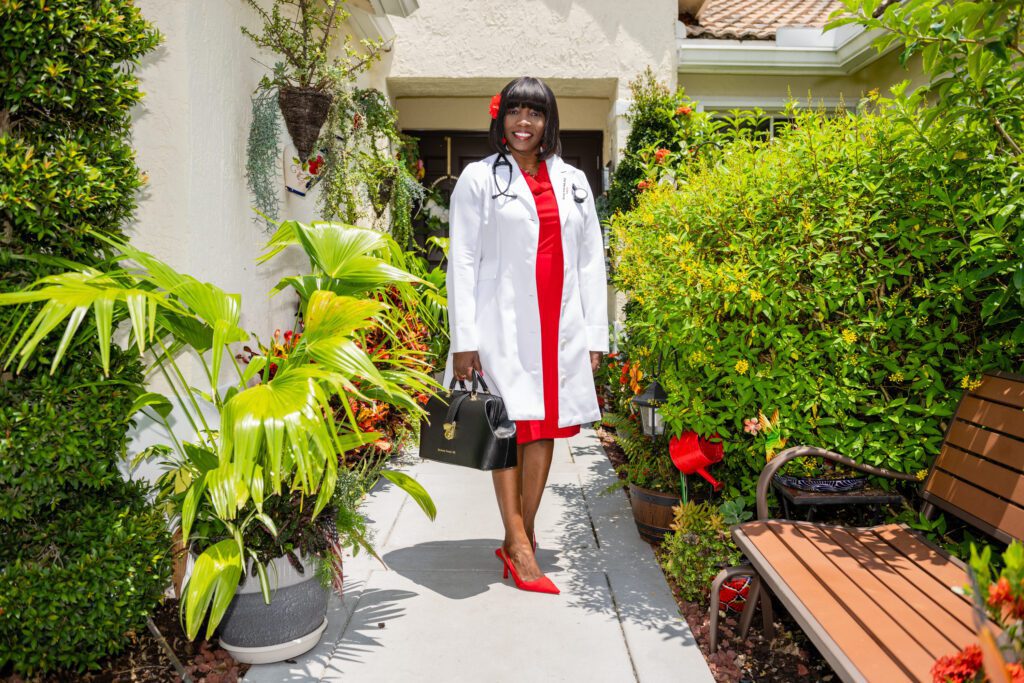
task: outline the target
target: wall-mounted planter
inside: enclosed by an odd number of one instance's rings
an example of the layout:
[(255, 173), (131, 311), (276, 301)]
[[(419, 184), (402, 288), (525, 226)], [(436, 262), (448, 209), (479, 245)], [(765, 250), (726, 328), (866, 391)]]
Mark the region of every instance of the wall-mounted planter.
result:
[(270, 663), (292, 658), (308, 651), (316, 645), (327, 625), (326, 613), (329, 593), (316, 576), (315, 562), (303, 557), (304, 573), (299, 573), (284, 556), (276, 559), (267, 565), (267, 573), (273, 587), (270, 605), (264, 603), (258, 579), (248, 572), (244, 583), (240, 586), (219, 627), (220, 645), (238, 661), (253, 664)]
[(278, 90), (278, 102), (288, 131), (301, 159), (306, 161), (310, 157), (323, 125), (327, 118), (333, 98), (331, 94), (308, 88), (301, 88), (289, 86), (280, 86)]

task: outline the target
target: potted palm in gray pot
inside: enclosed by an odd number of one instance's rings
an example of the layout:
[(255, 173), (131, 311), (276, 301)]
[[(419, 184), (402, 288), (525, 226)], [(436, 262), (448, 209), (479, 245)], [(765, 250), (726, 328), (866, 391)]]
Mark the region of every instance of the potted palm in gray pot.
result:
[[(242, 368), (229, 346), (252, 338), (239, 325), (241, 298), (175, 270), (149, 254), (120, 243), (111, 243), (120, 266), (105, 270), (83, 267), (40, 280), (23, 291), (0, 295), (0, 305), (43, 304), (25, 328), (12, 332), (17, 341), (7, 362), (30, 359), (40, 342), (66, 321), (63, 337), (51, 365), (55, 371), (90, 310), (93, 314), (86, 330), (97, 337), (105, 370), (116, 324), (123, 321), (130, 330), (130, 342), (165, 381), (168, 395), (151, 391), (138, 397), (135, 406), (166, 426), (168, 442), (140, 456), (160, 455), (168, 472), (161, 478), (161, 496), (185, 546), (193, 551), (194, 563), (182, 597), (185, 631), (194, 639), (205, 621), (208, 638), (230, 612), (227, 639), (245, 659), (246, 650), (265, 662), (296, 655), (295, 640), (306, 650), (315, 645), (323, 625), (327, 591), (310, 581), (317, 575), (341, 588), (341, 552), (344, 547), (372, 552), (345, 472), (339, 473), (339, 458), (348, 450), (374, 440), (378, 434), (361, 432), (348, 406), (348, 398), (372, 395), (419, 416), (423, 410), (411, 395), (437, 388), (423, 368), (378, 368), (359, 345), (361, 331), (388, 322), (386, 305), (370, 296), (375, 289), (391, 285), (414, 299), (422, 282), (393, 263), (400, 253), (386, 234), (334, 223), (301, 224), (284, 222), (268, 245), (264, 260), (297, 243), (309, 254), (312, 274), (282, 279), (274, 291), (290, 287), (299, 293), (305, 326), (302, 338), (286, 359), (255, 358)], [(408, 493), (432, 519), (435, 505), (421, 485), (401, 472), (384, 470), (382, 474)], [(187, 354), (205, 381), (192, 386), (179, 361)], [(283, 607), (282, 615), (301, 602), (302, 616), (269, 616), (253, 604)], [(221, 383), (222, 370), (233, 370), (231, 382)], [(292, 629), (264, 628), (291, 623)], [(334, 418), (340, 403), (342, 419)]]

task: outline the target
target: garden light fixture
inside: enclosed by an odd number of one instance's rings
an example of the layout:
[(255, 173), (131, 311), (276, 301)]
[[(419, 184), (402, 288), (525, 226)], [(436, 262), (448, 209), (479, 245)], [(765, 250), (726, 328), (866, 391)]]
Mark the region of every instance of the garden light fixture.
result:
[(632, 401), (640, 413), (643, 434), (649, 436), (658, 436), (664, 434), (664, 423), (659, 406), (667, 400), (667, 394), (656, 378), (652, 383), (645, 388), (643, 392), (633, 398)]

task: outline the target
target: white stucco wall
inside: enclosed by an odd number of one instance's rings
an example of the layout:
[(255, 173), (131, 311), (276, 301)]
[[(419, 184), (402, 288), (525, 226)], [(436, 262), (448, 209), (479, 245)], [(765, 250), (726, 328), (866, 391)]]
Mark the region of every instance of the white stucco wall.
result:
[[(633, 10), (620, 0), (524, 0), (514, 3), (491, 0), (419, 0), (419, 9), (409, 17), (392, 19), (397, 37), (387, 82), (403, 121), (416, 121), (408, 127), (481, 129), (487, 125), (487, 100), (514, 76), (531, 75), (545, 79), (559, 98), (562, 118), (567, 128), (605, 130), (610, 151), (623, 147), (628, 130), (622, 117), (629, 94), (628, 83), (650, 65), (659, 79), (675, 87), (675, 26), (678, 4), (673, 0), (646, 0)], [(423, 125), (430, 114), (423, 107), (436, 106), (435, 125)], [(573, 98), (590, 109), (584, 112), (574, 107)], [(450, 115), (459, 126), (447, 124), (443, 116)], [(436, 99), (453, 98), (442, 106)]]
[[(142, 13), (165, 36), (162, 44), (144, 59), (138, 72), (144, 98), (134, 111), (133, 132), (138, 166), (150, 179), (141, 194), (135, 221), (128, 231), (134, 245), (170, 263), (173, 267), (242, 297), (242, 326), (266, 341), (276, 328), (291, 329), (298, 298), (286, 291), (272, 298), (267, 293), (282, 277), (308, 269), (304, 255), (296, 249), (261, 267), (254, 263), (269, 235), (255, 222), (245, 178), (247, 137), (251, 118), (251, 95), (274, 56), (260, 53), (239, 29), (243, 24), (257, 29), (258, 19), (242, 0), (135, 0)], [(280, 219), (316, 220), (315, 192), (304, 198), (285, 192), (282, 174)], [(163, 438), (152, 425), (139, 424), (133, 451)], [(360, 77), (360, 85), (384, 88), (386, 61)], [(200, 371), (186, 363), (186, 369), (201, 387)]]

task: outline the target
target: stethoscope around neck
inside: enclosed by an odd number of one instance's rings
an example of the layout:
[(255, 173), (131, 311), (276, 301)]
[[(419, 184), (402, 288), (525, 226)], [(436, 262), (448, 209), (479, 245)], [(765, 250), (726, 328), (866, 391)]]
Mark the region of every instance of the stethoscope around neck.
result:
[[(499, 197), (505, 197), (511, 199), (516, 199), (518, 195), (510, 190), (512, 182), (513, 168), (511, 163), (503, 152), (499, 152), (497, 157), (492, 165), (492, 176), (495, 188), (498, 192), (492, 195), (492, 199), (496, 199)], [(580, 187), (573, 183), (572, 188), (573, 198), (576, 203), (583, 204), (588, 196), (586, 189)], [(499, 182), (499, 167), (507, 167), (508, 170), (507, 181), (503, 190)]]

